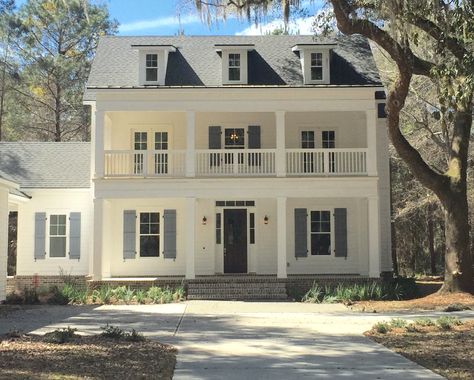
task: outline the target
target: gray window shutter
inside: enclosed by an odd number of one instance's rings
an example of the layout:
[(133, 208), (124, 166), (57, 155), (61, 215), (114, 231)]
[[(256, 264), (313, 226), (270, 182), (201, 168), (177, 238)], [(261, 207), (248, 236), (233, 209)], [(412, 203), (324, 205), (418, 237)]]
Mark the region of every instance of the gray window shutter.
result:
[(248, 148), (251, 149), (260, 149), (261, 147), (261, 127), (259, 126), (248, 126)]
[(219, 126), (209, 126), (209, 149), (221, 149), (221, 127)]
[(136, 254), (136, 210), (124, 210), (123, 219), (123, 259), (134, 259)]
[(80, 260), (81, 236), (81, 212), (71, 212), (69, 220), (70, 220), (69, 247), (69, 259), (75, 259)]
[(308, 234), (307, 225), (307, 208), (296, 208), (294, 211), (295, 235), (295, 257), (308, 257), (307, 240), (308, 239), (307, 232)]
[(176, 259), (176, 210), (164, 210), (164, 247), (163, 252), (164, 258), (169, 258)]
[(335, 238), (335, 257), (347, 257), (347, 208), (337, 208), (334, 210)]
[(35, 260), (41, 259), (45, 259), (46, 253), (45, 249), (46, 229), (46, 213), (42, 212), (36, 212), (35, 215), (35, 233), (34, 256)]

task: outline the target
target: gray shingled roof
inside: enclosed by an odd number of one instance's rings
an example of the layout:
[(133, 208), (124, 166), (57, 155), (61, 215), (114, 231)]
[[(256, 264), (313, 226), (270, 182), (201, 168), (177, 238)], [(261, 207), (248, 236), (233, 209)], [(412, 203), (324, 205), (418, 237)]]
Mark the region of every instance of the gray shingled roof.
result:
[(0, 142), (0, 176), (7, 178), (19, 184), (21, 189), (36, 188), (90, 188), (90, 143), (76, 142), (55, 143), (51, 142)]
[(88, 88), (115, 87), (139, 87), (138, 78), (138, 51), (132, 48), (132, 45), (174, 45), (178, 51), (169, 54), (165, 86), (200, 86), (213, 87), (222, 85), (221, 72), (222, 68), (221, 57), (216, 51), (216, 44), (255, 44), (255, 49), (249, 52), (249, 85), (262, 85), (303, 86), (302, 70), (298, 54), (292, 51), (293, 45), (319, 43), (324, 44), (337, 43), (331, 58), (331, 85), (381, 85), (380, 80), (370, 47), (366, 39), (360, 36), (344, 36), (327, 39), (316, 39), (312, 36), (190, 36), (156, 37), (152, 36), (128, 37), (107, 36), (101, 38), (92, 67), (88, 83)]

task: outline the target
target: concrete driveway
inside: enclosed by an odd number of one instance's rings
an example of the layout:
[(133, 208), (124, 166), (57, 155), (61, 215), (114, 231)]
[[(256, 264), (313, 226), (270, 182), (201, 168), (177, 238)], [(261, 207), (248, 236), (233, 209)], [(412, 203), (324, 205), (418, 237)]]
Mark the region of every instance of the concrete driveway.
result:
[[(0, 334), (16, 328), (26, 332), (41, 333), (60, 327), (72, 326), (85, 334), (100, 333), (100, 327), (108, 323), (127, 329), (134, 328), (151, 338), (175, 345), (180, 350), (174, 379), (304, 379), (309, 378), (352, 379), (398, 379), (403, 378), (426, 379), (441, 379), (441, 377), (362, 336), (362, 332), (370, 328), (375, 322), (396, 317), (411, 319), (423, 316), (437, 317), (446, 313), (416, 314), (367, 314), (350, 312), (343, 305), (321, 305), (290, 303), (266, 303), (199, 301), (191, 301), (186, 303), (163, 305), (83, 306), (39, 306), (13, 312), (4, 317), (0, 317)], [(474, 318), (474, 312), (455, 313), (462, 318)]]

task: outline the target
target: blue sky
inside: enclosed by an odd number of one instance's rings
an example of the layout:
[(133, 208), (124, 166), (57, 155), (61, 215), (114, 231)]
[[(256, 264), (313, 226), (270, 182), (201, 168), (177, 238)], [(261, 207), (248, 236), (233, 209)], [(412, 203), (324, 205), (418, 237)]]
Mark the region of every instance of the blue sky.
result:
[[(178, 14), (180, 13), (181, 27), (187, 35), (230, 34), (261, 34), (273, 29), (281, 24), (281, 20), (276, 20), (269, 16), (267, 20), (258, 27), (234, 16), (223, 22), (209, 26), (202, 21), (192, 5), (193, 0), (95, 0), (106, 3), (112, 16), (120, 22), (119, 34), (124, 35), (175, 35), (179, 30)], [(299, 31), (302, 35), (311, 33), (312, 17), (296, 17), (291, 27), (295, 31)], [(305, 0), (302, 4), (308, 8), (308, 15), (313, 15), (320, 6), (320, 1)], [(187, 6), (186, 1), (190, 2)]]

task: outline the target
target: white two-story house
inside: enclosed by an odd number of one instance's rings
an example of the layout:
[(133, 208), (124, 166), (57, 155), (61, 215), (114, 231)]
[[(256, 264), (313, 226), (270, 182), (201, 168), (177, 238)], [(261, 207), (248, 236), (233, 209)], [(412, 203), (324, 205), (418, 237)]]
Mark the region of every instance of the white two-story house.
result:
[[(39, 280), (58, 276), (60, 269), (75, 276), (89, 276), (96, 281), (173, 277), (188, 280), (231, 274), (264, 275), (281, 279), (321, 276), (375, 278), (391, 270), (390, 237), (389, 165), (383, 89), (367, 40), (357, 36), (323, 40), (308, 36), (262, 36), (246, 37), (224, 36), (182, 36), (174, 37), (103, 37), (100, 41), (83, 100), (91, 107), (92, 143), (31, 144), (33, 154), (26, 143), (0, 143), (0, 154), (14, 155), (21, 145), (18, 168), (1, 159), (0, 172), (19, 185), (9, 196), (9, 210), (18, 210), (18, 244), (17, 277)], [(21, 168), (23, 160), (30, 173)]]

